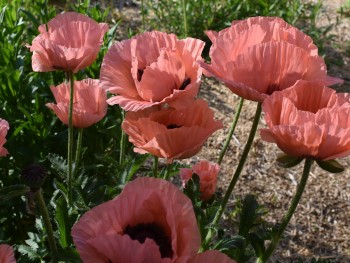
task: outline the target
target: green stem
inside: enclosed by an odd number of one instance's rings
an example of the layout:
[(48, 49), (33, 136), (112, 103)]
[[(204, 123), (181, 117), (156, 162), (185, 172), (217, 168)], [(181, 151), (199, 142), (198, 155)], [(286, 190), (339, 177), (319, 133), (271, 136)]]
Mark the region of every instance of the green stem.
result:
[(143, 31), (146, 31), (145, 16), (144, 1), (145, 0), (141, 0), (141, 7), (142, 23), (142, 27)]
[(77, 146), (75, 158), (75, 164), (74, 173), (74, 177), (76, 176), (78, 171), (81, 157), (82, 146), (83, 130), (85, 129), (81, 128), (80, 128), (78, 132)]
[(68, 162), (68, 202), (69, 206), (72, 206), (72, 193), (73, 173), (73, 131), (73, 110), (74, 90), (74, 75), (72, 71), (68, 72), (67, 71), (68, 79), (68, 80), (70, 84), (70, 97), (69, 106), (68, 127), (68, 152), (67, 156)]
[(240, 98), (239, 105), (237, 106), (235, 115), (230, 129), (229, 133), (227, 137), (224, 145), (222, 149), (221, 150), (218, 161), (219, 166), (220, 165), (227, 150), (233, 135), (235, 129), (241, 112), (244, 101), (244, 99), (242, 98)]
[[(233, 190), (235, 185), (237, 182), (244, 166), (246, 160), (254, 139), (256, 133), (260, 118), (262, 109), (261, 107), (261, 103), (258, 103), (257, 106), (255, 116), (252, 125), (251, 130), (249, 135), (241, 157), (235, 172), (227, 189), (224, 197), (217, 211), (213, 220), (212, 225), (215, 226), (218, 222), (222, 215)], [(213, 234), (213, 230), (214, 229), (210, 228), (202, 246), (202, 250), (207, 245), (208, 245), (212, 238)]]
[(158, 159), (160, 159), (156, 156), (152, 156), (154, 157), (153, 164), (153, 177), (157, 178), (158, 176)]
[(52, 262), (57, 262), (56, 258), (57, 252), (57, 248), (50, 219), (48, 211), (44, 200), (42, 195), (42, 191), (41, 188), (35, 192), (34, 195), (37, 204), (41, 213), (43, 221), (47, 235), (50, 248), (52, 255)]
[(188, 33), (187, 22), (186, 5), (186, 0), (182, 0), (182, 5), (183, 19), (184, 33), (184, 37), (187, 37)]
[(164, 180), (168, 180), (170, 175), (171, 170), (173, 165), (173, 162), (169, 164), (168, 163), (163, 177)]
[[(119, 163), (121, 166), (124, 160), (125, 155), (126, 139), (126, 135), (122, 129), (121, 133), (120, 144), (120, 150)], [(122, 113), (122, 118), (124, 121), (125, 115), (125, 111), (121, 109)]]
[(282, 235), (293, 215), (296, 209), (304, 191), (312, 165), (314, 161), (311, 159), (306, 159), (305, 162), (303, 171), (301, 179), (299, 184), (296, 190), (295, 196), (293, 197), (292, 202), (286, 214), (283, 218), (281, 223), (277, 230), (278, 231), (273, 234), (273, 236), (272, 240), (262, 257), (257, 259), (257, 263), (262, 263), (267, 261), (275, 249)]

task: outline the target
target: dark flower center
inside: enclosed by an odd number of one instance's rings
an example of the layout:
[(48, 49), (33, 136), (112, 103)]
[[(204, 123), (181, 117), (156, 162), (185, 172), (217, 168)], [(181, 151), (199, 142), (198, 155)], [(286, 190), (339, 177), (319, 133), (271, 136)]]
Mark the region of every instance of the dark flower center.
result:
[(191, 79), (189, 78), (188, 78), (184, 80), (182, 84), (179, 88), (179, 90), (184, 90), (186, 87), (187, 86), (191, 83)]
[(170, 124), (166, 126), (168, 130), (169, 129), (174, 129), (182, 127), (181, 125), (174, 124)]
[(275, 91), (278, 91), (279, 89), (279, 85), (275, 84), (270, 84), (272, 85), (269, 85), (267, 90), (267, 94), (270, 95)]
[(137, 74), (137, 80), (140, 81), (141, 81), (143, 73), (144, 73), (144, 70), (142, 69), (138, 69)]
[(166, 235), (161, 227), (160, 227), (155, 223), (146, 223), (144, 224), (139, 224), (135, 226), (127, 226), (124, 231), (124, 234), (127, 234), (130, 238), (134, 240), (138, 240), (140, 243), (144, 243), (146, 239), (147, 238), (152, 239), (159, 246), (159, 250), (161, 255), (161, 258), (172, 258), (173, 254), (171, 243), (171, 241)]

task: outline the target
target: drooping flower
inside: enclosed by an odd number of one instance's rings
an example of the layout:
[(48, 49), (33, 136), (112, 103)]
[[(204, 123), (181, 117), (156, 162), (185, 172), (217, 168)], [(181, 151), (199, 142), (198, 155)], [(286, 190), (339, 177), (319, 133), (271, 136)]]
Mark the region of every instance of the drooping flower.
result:
[(103, 37), (108, 29), (108, 24), (104, 23), (98, 23), (92, 19), (85, 15), (73, 12), (66, 12), (58, 15), (47, 23), (39, 26), (39, 30), (40, 34), (34, 39), (31, 46), (28, 46), (33, 53), (32, 58), (32, 65), (33, 71), (45, 72), (58, 70), (78, 72), (80, 70), (85, 68), (93, 63), (96, 58), (100, 48), (103, 43)]
[(9, 129), (9, 125), (7, 121), (3, 119), (0, 118), (0, 156), (6, 156), (8, 153), (7, 148), (6, 150), (3, 146), (6, 142), (6, 136)]
[(350, 154), (350, 103), (345, 98), (345, 96), (337, 94), (334, 90), (324, 86), (322, 82), (314, 82), (298, 81), (295, 85), (288, 89), (274, 93), (264, 101), (262, 107), (265, 114), (265, 119), (269, 129), (260, 129), (261, 138), (266, 141), (276, 143), (280, 149), (290, 156), (312, 158), (318, 160), (327, 160), (344, 157)]
[(200, 247), (200, 235), (191, 201), (174, 185), (164, 180), (144, 177), (135, 180), (127, 184), (121, 194), (114, 199), (95, 207), (83, 215), (77, 223), (72, 227), (72, 237), (82, 260), (86, 263), (97, 263), (102, 262), (125, 263), (133, 262), (138, 263), (144, 262), (165, 263), (175, 262), (178, 258), (195, 255)]
[(105, 56), (101, 68), (101, 80), (103, 88), (116, 95), (110, 98), (107, 102), (111, 105), (118, 104), (124, 109), (128, 111), (136, 111), (156, 105), (167, 103), (175, 103), (178, 105), (186, 104), (186, 102), (196, 96), (198, 92), (202, 72), (196, 62), (197, 60), (201, 60), (201, 53), (204, 46), (204, 42), (200, 40), (192, 38), (187, 38), (179, 41), (176, 36), (177, 35), (154, 31), (144, 33), (136, 36), (131, 39), (118, 42), (111, 47)]
[(142, 154), (146, 153), (150, 153), (155, 156), (167, 158), (170, 163), (174, 159), (181, 159), (188, 158), (198, 153), (204, 143), (211, 134), (222, 127), (222, 122), (214, 120), (214, 115), (206, 102), (198, 99), (186, 107), (181, 109), (171, 108), (158, 110), (158, 107), (136, 112), (128, 112), (122, 125), (122, 129), (129, 135), (129, 141), (135, 145), (134, 151)]
[(183, 183), (184, 187), (188, 181), (192, 178), (193, 174), (197, 174), (200, 180), (200, 184), (201, 200), (208, 200), (212, 197), (215, 192), (216, 188), (217, 178), (220, 168), (219, 164), (209, 162), (204, 160), (192, 166), (192, 168), (180, 168), (180, 177)]
[[(73, 126), (79, 128), (86, 128), (99, 121), (106, 115), (108, 105), (106, 101), (107, 99), (107, 95), (105, 90), (101, 88), (98, 80), (92, 79), (86, 79), (81, 81), (75, 81), (74, 84), (73, 113)], [(63, 83), (58, 86), (51, 86), (51, 90), (56, 100), (57, 104), (51, 103), (47, 103), (46, 106), (53, 110), (57, 116), (64, 124), (68, 125), (69, 100), (70, 98), (70, 83)]]
[(282, 90), (291, 86), (298, 80), (303, 80), (312, 81), (316, 80), (321, 81), (327, 86), (339, 83), (343, 83), (341, 79), (326, 76), (326, 66), (323, 59), (318, 54), (317, 48), (313, 43), (311, 38), (296, 28), (288, 24), (280, 18), (270, 17), (252, 17), (241, 21), (234, 21), (231, 26), (219, 32), (209, 31), (207, 33), (213, 44), (210, 50), (211, 64), (209, 65), (201, 61), (199, 63), (205, 69), (205, 73), (209, 76), (213, 76), (222, 81), (236, 94), (246, 99), (261, 102), (269, 95), (278, 90)]
[(16, 263), (16, 258), (15, 260), (14, 252), (12, 247), (6, 244), (1, 244), (0, 247), (0, 263)]

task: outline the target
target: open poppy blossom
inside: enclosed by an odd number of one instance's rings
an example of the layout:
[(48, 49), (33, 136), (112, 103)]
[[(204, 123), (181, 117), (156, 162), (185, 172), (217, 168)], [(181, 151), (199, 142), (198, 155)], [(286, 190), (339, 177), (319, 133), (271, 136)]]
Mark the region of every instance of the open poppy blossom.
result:
[(16, 263), (16, 260), (14, 254), (13, 248), (10, 246), (5, 244), (1, 244), (0, 247), (0, 263)]
[[(106, 115), (108, 105), (106, 101), (107, 99), (107, 95), (105, 90), (101, 88), (99, 81), (94, 79), (86, 79), (82, 81), (75, 81), (74, 84), (73, 113), (73, 126), (79, 128), (86, 128), (99, 121)], [(56, 100), (57, 104), (51, 103), (47, 103), (46, 106), (53, 110), (57, 116), (64, 124), (68, 125), (70, 90), (70, 83), (63, 83), (58, 86), (52, 86), (50, 87)]]
[(312, 39), (296, 28), (288, 24), (280, 18), (268, 17), (253, 17), (240, 21), (234, 21), (231, 26), (219, 32), (209, 31), (207, 33), (213, 44), (210, 50), (211, 64), (209, 65), (200, 60), (199, 62), (206, 75), (215, 77), (226, 84), (233, 92), (245, 99), (261, 102), (269, 95), (276, 91), (285, 89), (293, 85), (298, 80), (316, 81), (321, 81), (327, 86), (339, 83), (343, 83), (341, 79), (328, 77), (326, 73), (326, 66), (323, 59), (318, 54), (317, 47), (313, 44)]
[(198, 153), (204, 143), (211, 134), (222, 127), (222, 122), (214, 120), (214, 114), (205, 101), (198, 99), (185, 108), (178, 109), (172, 108), (158, 110), (158, 107), (136, 112), (128, 112), (122, 124), (123, 131), (129, 135), (129, 141), (135, 145), (134, 151), (142, 154), (149, 153), (155, 156), (167, 158), (170, 163), (174, 159), (181, 159), (188, 158)]
[(101, 68), (101, 80), (103, 88), (116, 95), (110, 98), (107, 102), (111, 105), (118, 104), (124, 109), (128, 111), (138, 111), (152, 106), (166, 103), (170, 104), (175, 103), (179, 105), (185, 104), (196, 96), (198, 92), (202, 72), (196, 61), (201, 59), (201, 53), (204, 46), (204, 42), (200, 40), (192, 38), (187, 38), (179, 41), (175, 35), (154, 31), (144, 33), (136, 36), (131, 39), (118, 42), (110, 48), (104, 58)]
[(201, 200), (208, 200), (212, 197), (215, 192), (216, 188), (217, 178), (220, 168), (218, 164), (205, 161), (200, 161), (200, 162), (192, 166), (192, 168), (180, 168), (180, 177), (183, 183), (184, 187), (188, 181), (192, 178), (193, 174), (197, 174), (200, 180), (200, 184)]
[(9, 125), (7, 121), (3, 119), (0, 119), (0, 156), (6, 156), (8, 153), (7, 148), (6, 150), (3, 146), (6, 142), (6, 136), (9, 129)]
[(164, 180), (146, 177), (137, 179), (127, 184), (121, 194), (114, 199), (97, 206), (84, 214), (72, 228), (72, 237), (82, 260), (86, 263), (113, 262), (117, 263), (142, 262), (166, 263), (175, 262), (178, 258), (195, 255), (200, 247), (200, 235), (191, 201), (174, 185)]
[(339, 95), (333, 90), (324, 86), (322, 82), (314, 82), (298, 81), (295, 85), (288, 89), (273, 93), (270, 97), (266, 99), (262, 105), (268, 129), (261, 129), (260, 133), (263, 140), (277, 144), (279, 148), (287, 154), (291, 156), (316, 159), (317, 160), (329, 160), (344, 157), (350, 155), (350, 104), (345, 95)]
[(108, 24), (104, 23), (98, 23), (87, 16), (79, 13), (71, 12), (67, 12), (58, 15), (47, 23), (39, 26), (39, 30), (40, 34), (32, 41), (32, 45), (28, 46), (33, 53), (32, 58), (32, 65), (33, 71), (37, 71), (42, 72), (59, 70), (66, 71), (72, 71), (75, 73), (85, 68), (93, 63), (96, 58), (103, 41), (104, 34), (108, 31)]

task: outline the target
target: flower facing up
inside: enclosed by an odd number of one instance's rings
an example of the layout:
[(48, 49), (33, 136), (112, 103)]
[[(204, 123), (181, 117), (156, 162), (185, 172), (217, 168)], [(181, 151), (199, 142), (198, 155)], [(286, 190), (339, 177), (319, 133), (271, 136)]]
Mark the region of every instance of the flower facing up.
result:
[(5, 244), (1, 244), (0, 247), (0, 263), (16, 263), (16, 260), (14, 254), (13, 248), (10, 246)]
[[(107, 95), (105, 90), (101, 88), (98, 80), (92, 79), (86, 79), (82, 81), (74, 81), (74, 88), (73, 111), (73, 126), (79, 128), (86, 128), (99, 121), (106, 115), (108, 105), (106, 101), (107, 99)], [(58, 86), (51, 86), (51, 90), (56, 100), (57, 104), (51, 103), (47, 103), (46, 106), (53, 110), (57, 116), (64, 124), (68, 125), (69, 100), (70, 96), (70, 83), (63, 83)]]
[(93, 63), (96, 58), (103, 41), (103, 37), (108, 29), (108, 24), (104, 23), (98, 23), (85, 15), (73, 12), (69, 12), (57, 15), (46, 24), (39, 26), (39, 30), (40, 34), (34, 39), (31, 46), (28, 46), (33, 53), (32, 58), (32, 65), (33, 71), (37, 71), (42, 72), (58, 70), (78, 72), (80, 70), (85, 68)]
[(134, 151), (140, 153), (150, 153), (155, 156), (167, 158), (170, 163), (174, 159), (181, 159), (188, 158), (198, 153), (207, 138), (214, 132), (222, 127), (222, 122), (214, 120), (214, 115), (205, 101), (197, 99), (185, 108), (178, 109), (174, 108), (163, 109), (159, 110), (158, 107), (136, 112), (128, 112), (122, 125), (122, 129), (129, 135), (129, 141), (135, 145)]
[(7, 148), (6, 150), (3, 146), (6, 142), (6, 136), (9, 129), (9, 125), (7, 121), (3, 119), (0, 119), (0, 156), (6, 156), (8, 153)]
[(338, 83), (343, 83), (341, 79), (334, 78), (326, 76), (326, 66), (323, 59), (318, 54), (317, 48), (313, 43), (311, 38), (296, 28), (288, 24), (280, 18), (268, 17), (253, 17), (240, 21), (234, 21), (231, 26), (219, 32), (209, 31), (207, 33), (213, 44), (210, 50), (211, 65), (199, 62), (208, 76), (213, 76), (222, 81), (236, 94), (246, 99), (261, 102), (269, 95), (278, 90), (282, 90), (291, 86), (298, 80), (302, 79), (309, 81), (318, 80), (323, 82), (326, 86)]
[(190, 180), (193, 174), (197, 174), (199, 177), (200, 181), (200, 185), (201, 199), (204, 200), (208, 200), (212, 197), (215, 192), (216, 188), (217, 178), (218, 172), (219, 174), (220, 167), (218, 164), (209, 162), (207, 161), (200, 161), (200, 162), (194, 165), (191, 169), (185, 168), (180, 168), (180, 177), (183, 183), (183, 186)]
[(131, 39), (118, 42), (111, 47), (105, 56), (101, 68), (101, 80), (103, 88), (116, 95), (110, 98), (107, 102), (111, 105), (118, 104), (124, 109), (128, 111), (136, 111), (147, 108), (152, 106), (171, 102), (180, 105), (185, 103), (197, 95), (200, 83), (201, 70), (195, 61), (201, 60), (201, 53), (205, 43), (199, 39), (187, 38), (179, 41), (174, 34), (170, 34), (154, 31), (141, 34)]
[(110, 262), (115, 263), (139, 263), (143, 262), (166, 263), (175, 262), (178, 258), (191, 256), (196, 254), (200, 246), (200, 235), (191, 201), (174, 185), (164, 180), (146, 177), (137, 179), (127, 184), (121, 194), (114, 199), (96, 207), (84, 214), (72, 229), (72, 237), (82, 260), (86, 263)]
[(290, 156), (312, 158), (318, 160), (327, 160), (344, 157), (350, 154), (350, 104), (346, 97), (338, 94), (333, 90), (324, 86), (322, 82), (314, 82), (298, 81), (295, 85), (288, 89), (273, 94), (265, 100), (262, 106), (265, 113), (265, 118), (268, 128), (260, 131), (262, 139), (266, 141), (276, 143), (280, 149)]

